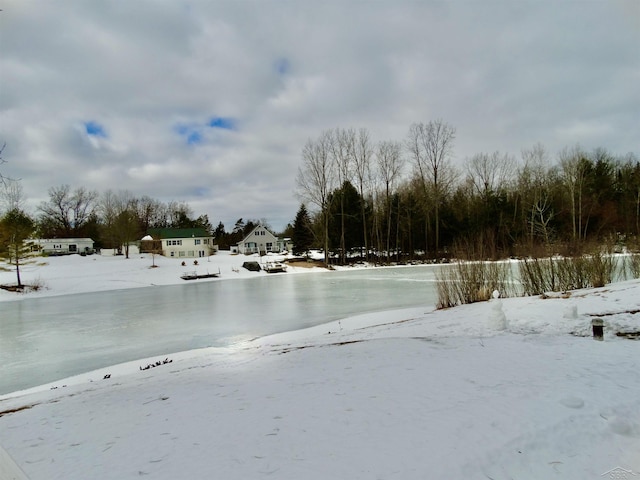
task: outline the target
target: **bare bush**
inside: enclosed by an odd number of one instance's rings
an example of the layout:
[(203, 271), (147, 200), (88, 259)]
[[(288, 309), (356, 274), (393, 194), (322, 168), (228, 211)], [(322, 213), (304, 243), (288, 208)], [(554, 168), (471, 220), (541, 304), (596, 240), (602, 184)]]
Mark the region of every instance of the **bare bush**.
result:
[(589, 280), (590, 286), (595, 287), (602, 287), (613, 282), (615, 272), (617, 268), (617, 263), (616, 258), (609, 252), (605, 253), (598, 251), (591, 255), (586, 257), (585, 256), (587, 264), (586, 270)]
[(640, 253), (632, 253), (627, 257), (626, 261), (627, 267), (632, 278), (640, 278)]
[(36, 277), (36, 278), (32, 280), (28, 286), (29, 290), (34, 291), (44, 290), (48, 288), (45, 281), (40, 277)]
[(537, 295), (554, 289), (555, 277), (553, 259), (549, 258), (529, 258), (522, 261), (519, 265), (520, 280), (523, 288), (524, 295)]
[(548, 292), (555, 292), (594, 287), (601, 287), (612, 282), (618, 269), (618, 263), (615, 256), (608, 252), (596, 251), (592, 254), (573, 257), (534, 259), (524, 259), (519, 266), (520, 278), (525, 295), (536, 295)]
[(470, 262), (458, 261), (456, 264), (444, 267), (436, 274), (438, 297), (438, 301), (436, 307), (440, 309), (452, 307), (457, 305), (466, 304), (489, 300), (494, 290), (498, 290), (503, 297), (512, 296), (514, 289), (513, 282), (511, 282), (511, 269), (509, 263), (493, 262)]

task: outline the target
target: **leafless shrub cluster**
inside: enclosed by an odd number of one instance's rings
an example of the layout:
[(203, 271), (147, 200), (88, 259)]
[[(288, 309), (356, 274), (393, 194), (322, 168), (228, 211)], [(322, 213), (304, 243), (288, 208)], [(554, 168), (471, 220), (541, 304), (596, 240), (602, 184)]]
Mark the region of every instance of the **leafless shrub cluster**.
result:
[(512, 296), (514, 292), (510, 264), (498, 262), (469, 262), (459, 261), (455, 264), (443, 267), (436, 276), (438, 296), (437, 308), (439, 309), (488, 300), (494, 290), (499, 291), (502, 297)]
[(36, 278), (32, 280), (28, 286), (28, 288), (32, 291), (36, 291), (48, 289), (45, 281), (40, 277), (36, 277)]
[(631, 253), (625, 260), (626, 266), (632, 278), (640, 278), (640, 253)]
[(618, 259), (609, 252), (596, 251), (592, 254), (574, 257), (524, 259), (519, 266), (520, 278), (524, 295), (535, 295), (553, 291), (563, 291), (594, 287), (601, 287), (612, 282), (618, 268)]

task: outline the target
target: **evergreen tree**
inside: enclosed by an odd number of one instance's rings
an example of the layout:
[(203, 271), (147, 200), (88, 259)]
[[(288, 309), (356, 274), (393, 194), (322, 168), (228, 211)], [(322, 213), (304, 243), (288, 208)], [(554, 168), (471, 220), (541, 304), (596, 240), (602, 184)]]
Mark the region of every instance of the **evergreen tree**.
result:
[(30, 263), (29, 259), (36, 254), (33, 252), (32, 243), (28, 241), (35, 229), (35, 223), (33, 219), (20, 209), (15, 208), (8, 211), (0, 220), (0, 257), (4, 259), (9, 265), (15, 266), (18, 288), (23, 288), (20, 275), (20, 266)]
[(332, 248), (338, 251), (340, 255), (340, 261), (342, 264), (346, 263), (346, 256), (353, 249), (363, 246), (362, 232), (363, 228), (361, 212), (362, 208), (362, 200), (358, 192), (350, 181), (345, 181), (341, 188), (337, 189), (330, 195), (331, 201), (329, 228), (329, 236)]
[(306, 254), (312, 246), (314, 240), (310, 217), (305, 205), (302, 203), (296, 215), (293, 227), (292, 238), (294, 255), (299, 255)]
[(215, 230), (213, 234), (214, 240), (220, 249), (228, 249), (227, 235), (224, 224), (220, 221)]

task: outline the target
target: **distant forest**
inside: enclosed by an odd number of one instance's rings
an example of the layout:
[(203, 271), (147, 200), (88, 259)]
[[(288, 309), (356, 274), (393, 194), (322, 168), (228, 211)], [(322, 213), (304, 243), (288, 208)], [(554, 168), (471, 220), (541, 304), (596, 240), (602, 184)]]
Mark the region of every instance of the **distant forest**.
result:
[[(455, 168), (451, 161), (456, 129), (441, 121), (413, 124), (404, 142), (384, 141), (374, 144), (366, 129), (334, 129), (325, 131), (305, 145), (297, 179), (298, 194), (303, 201), (292, 229), (293, 237), (303, 236), (303, 242), (294, 242), (299, 253), (312, 246), (325, 249), (327, 261), (331, 256), (344, 264), (354, 252), (383, 261), (420, 257), (439, 260), (451, 257), (494, 259), (521, 255), (580, 254), (589, 246), (606, 242), (636, 246), (640, 232), (640, 162), (634, 152), (618, 157), (601, 147), (587, 152), (579, 146), (566, 147), (553, 157), (540, 143), (522, 150), (520, 157), (500, 152), (478, 153), (467, 159), (461, 168)], [(304, 237), (304, 228), (313, 233)]]

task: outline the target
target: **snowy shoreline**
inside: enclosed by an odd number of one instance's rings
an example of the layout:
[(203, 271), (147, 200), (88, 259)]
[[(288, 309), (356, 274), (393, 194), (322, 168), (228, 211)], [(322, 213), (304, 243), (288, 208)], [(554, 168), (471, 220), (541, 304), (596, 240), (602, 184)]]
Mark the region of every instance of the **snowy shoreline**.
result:
[[(129, 259), (122, 256), (105, 255), (42, 257), (37, 259), (37, 263), (21, 267), (21, 277), (24, 284), (41, 284), (40, 290), (26, 293), (17, 293), (0, 290), (0, 302), (53, 296), (165, 285), (184, 284), (181, 274), (195, 271), (200, 274), (221, 272), (220, 278), (199, 280), (197, 282), (210, 281), (222, 281), (239, 278), (251, 278), (260, 275), (267, 275), (265, 271), (251, 272), (241, 267), (244, 261), (280, 261), (286, 257), (279, 255), (261, 256), (256, 255), (234, 255), (225, 251), (209, 257), (196, 259), (184, 259), (166, 258), (158, 255), (153, 258), (148, 254), (131, 255)], [(16, 271), (6, 272), (0, 271), (0, 285), (16, 284)], [(327, 270), (317, 267), (289, 267), (287, 273), (321, 272)]]
[[(632, 280), (560, 296), (511, 298), (435, 311), (427, 307), (364, 314), (315, 327), (263, 337), (222, 348), (207, 348), (125, 363), (0, 397), (0, 444), (31, 479), (127, 479), (147, 475), (155, 479), (194, 478), (256, 478), (270, 474), (279, 479), (374, 478), (530, 478), (595, 479), (617, 468), (640, 474), (640, 373), (637, 341), (617, 336), (618, 331), (639, 331), (640, 281)], [(39, 272), (52, 289), (69, 292), (82, 287), (113, 287), (124, 268), (106, 276), (99, 260), (78, 257), (55, 264), (49, 273)], [(127, 286), (148, 284), (145, 275), (154, 274), (153, 283), (178, 282), (180, 269), (168, 263), (149, 271), (150, 259), (118, 259), (130, 276)], [(591, 320), (598, 315), (605, 320), (605, 337), (602, 343), (591, 339)], [(224, 278), (233, 278), (230, 264), (220, 267)], [(77, 268), (92, 262), (96, 265), (91, 272)], [(157, 367), (143, 369), (152, 362), (161, 362)]]

